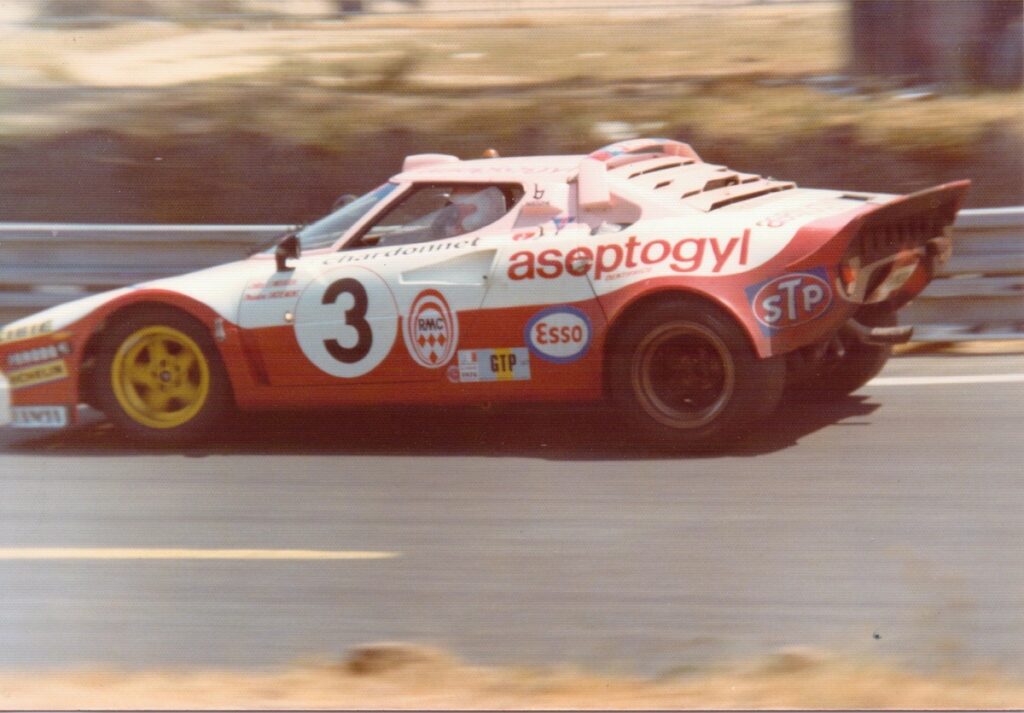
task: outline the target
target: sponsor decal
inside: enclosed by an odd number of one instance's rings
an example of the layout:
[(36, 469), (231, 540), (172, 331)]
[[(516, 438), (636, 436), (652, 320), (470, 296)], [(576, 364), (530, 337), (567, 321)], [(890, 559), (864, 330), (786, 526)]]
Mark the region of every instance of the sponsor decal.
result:
[(656, 145), (668, 144), (670, 140), (664, 139), (632, 139), (615, 143), (602, 148), (590, 154), (590, 157), (601, 161), (605, 161), (611, 158), (645, 148), (649, 148), (653, 154), (658, 151), (653, 147)]
[(770, 228), (778, 228), (797, 220), (808, 220), (850, 209), (849, 204), (842, 202), (845, 197), (834, 199), (817, 199), (811, 202), (805, 202), (767, 216), (757, 221), (755, 226)]
[(8, 355), (6, 362), (9, 368), (13, 368), (20, 367), (39, 362), (56, 359), (60, 357), (70, 355), (72, 350), (70, 343), (64, 341), (55, 344), (43, 346), (32, 349), (14, 353)]
[(586, 314), (577, 308), (569, 306), (547, 308), (537, 313), (528, 321), (525, 331), (526, 343), (532, 353), (546, 360), (560, 364), (571, 363), (583, 357), (589, 350), (592, 331), (591, 324)]
[(677, 240), (655, 239), (642, 242), (635, 236), (631, 236), (624, 242), (608, 243), (591, 247), (578, 247), (565, 251), (554, 247), (539, 251), (524, 250), (511, 254), (508, 274), (509, 280), (556, 279), (564, 275), (574, 277), (588, 276), (595, 281), (616, 278), (633, 271), (667, 264), (672, 271), (682, 274), (719, 274), (726, 268), (728, 274), (748, 265), (751, 229), (745, 229), (742, 235), (725, 239), (712, 237), (685, 237)]
[(293, 279), (281, 279), (277, 280), (256, 281), (248, 285), (243, 298), (247, 301), (252, 301), (276, 299), (291, 298), (297, 297), (299, 293), (297, 289), (294, 289), (297, 284), (297, 280)]
[(530, 380), (529, 350), (523, 346), (514, 348), (465, 350), (458, 351), (458, 382), (477, 382)]
[(12, 425), (17, 428), (59, 428), (68, 425), (68, 409), (64, 406), (50, 406), (29, 406), (13, 407), (12, 412)]
[(401, 246), (385, 249), (368, 249), (343, 252), (324, 259), (321, 264), (326, 265), (356, 263), (409, 255), (451, 252), (467, 248), (476, 247), (482, 238), (478, 236), (471, 239), (463, 239), (431, 242), (413, 245)]
[(17, 327), (10, 327), (0, 332), (0, 344), (24, 340), (33, 338), (49, 334), (53, 331), (50, 319), (45, 321)]
[(543, 226), (537, 230), (531, 230), (523, 232), (518, 232), (513, 234), (512, 239), (515, 242), (528, 240), (543, 237), (544, 235)]
[(395, 342), (399, 321), (396, 307), (389, 288), (382, 278), (368, 270), (356, 267), (343, 267), (323, 274), (302, 292), (295, 309), (295, 336), (302, 351), (313, 365), (328, 374), (343, 378), (354, 378), (369, 373), (385, 359)]
[(454, 355), (458, 340), (458, 326), (457, 315), (453, 312), (442, 294), (434, 289), (422, 291), (415, 299), (406, 318), (404, 336), (408, 352), (419, 365), (429, 368), (439, 368), (448, 363)]
[(69, 377), (65, 362), (61, 359), (19, 369), (11, 371), (6, 374), (12, 389), (24, 388), (63, 379)]
[(823, 268), (815, 268), (807, 271), (787, 274), (747, 288), (746, 293), (751, 302), (754, 315), (766, 334), (772, 334), (780, 330), (803, 324), (819, 317), (827, 312), (832, 302), (832, 291), (829, 284), (827, 271)]
[(556, 229), (556, 233), (559, 232), (568, 225), (575, 222), (575, 217), (565, 216), (557, 216), (553, 219)]

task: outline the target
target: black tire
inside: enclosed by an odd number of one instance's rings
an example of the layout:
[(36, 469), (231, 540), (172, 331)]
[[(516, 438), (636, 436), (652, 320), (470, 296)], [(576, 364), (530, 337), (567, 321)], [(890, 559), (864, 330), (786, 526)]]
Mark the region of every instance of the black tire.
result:
[(779, 358), (759, 359), (742, 329), (721, 309), (699, 300), (678, 298), (656, 302), (630, 317), (616, 337), (610, 361), (609, 387), (613, 401), (634, 433), (645, 444), (667, 450), (695, 450), (722, 445), (739, 437), (744, 426), (767, 416), (778, 405), (785, 383), (785, 360)]
[[(799, 401), (827, 401), (840, 399), (859, 389), (881, 372), (892, 353), (891, 345), (871, 345), (863, 343), (847, 330), (841, 330), (836, 337), (838, 344), (830, 344), (819, 362), (815, 364), (809, 373), (805, 373), (787, 385), (787, 397)], [(890, 327), (899, 325), (896, 312), (887, 308), (865, 308), (855, 316), (858, 321), (867, 326)], [(839, 353), (838, 345), (842, 346), (842, 354)]]
[(155, 306), (126, 311), (112, 317), (113, 326), (102, 335), (92, 383), (96, 405), (121, 432), (133, 441), (168, 446), (195, 443), (215, 433), (218, 425), (233, 408), (233, 399), (228, 376), (211, 336), (201, 323), (173, 308)]

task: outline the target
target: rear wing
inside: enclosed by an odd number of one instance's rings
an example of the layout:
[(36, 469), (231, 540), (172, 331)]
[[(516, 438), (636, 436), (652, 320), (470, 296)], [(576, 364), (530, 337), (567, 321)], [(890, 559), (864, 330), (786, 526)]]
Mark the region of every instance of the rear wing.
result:
[[(899, 198), (860, 215), (853, 221), (854, 233), (841, 260), (840, 269), (846, 299), (862, 303), (875, 303), (887, 299), (899, 290), (902, 294), (902, 301), (911, 297), (930, 280), (936, 265), (945, 262), (952, 253), (950, 229), (970, 187), (970, 181), (965, 180), (941, 185)], [(916, 282), (909, 279), (919, 266), (926, 272)]]

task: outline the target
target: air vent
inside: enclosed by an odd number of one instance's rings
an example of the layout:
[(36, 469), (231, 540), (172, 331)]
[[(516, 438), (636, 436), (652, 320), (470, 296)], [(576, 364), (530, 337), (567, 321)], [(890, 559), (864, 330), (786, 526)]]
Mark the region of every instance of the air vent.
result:
[(731, 196), (718, 201), (712, 202), (707, 210), (713, 210), (727, 206), (736, 203), (748, 200), (779, 191), (788, 190), (794, 188), (794, 184), (783, 184), (781, 185), (775, 185), (765, 189)]
[(702, 190), (706, 192), (737, 184), (738, 180), (736, 176), (729, 176), (727, 177), (712, 179), (706, 182)]
[(676, 162), (658, 166), (630, 174), (629, 178), (633, 179), (640, 176), (645, 175), (659, 171), (681, 167), (679, 166), (684, 165), (680, 162)]

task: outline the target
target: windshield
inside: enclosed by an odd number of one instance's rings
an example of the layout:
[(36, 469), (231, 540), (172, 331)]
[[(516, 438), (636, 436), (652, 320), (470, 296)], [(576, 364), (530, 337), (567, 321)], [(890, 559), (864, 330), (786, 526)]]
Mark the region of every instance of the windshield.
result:
[(398, 187), (394, 183), (386, 183), (332, 213), (302, 229), (297, 235), (304, 250), (311, 250), (330, 246), (349, 229), (367, 214)]

